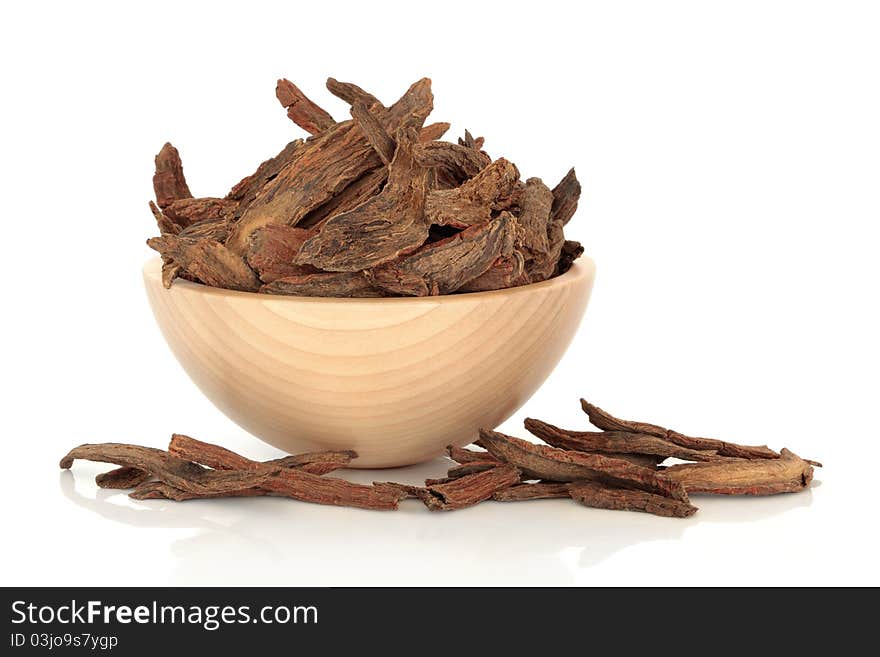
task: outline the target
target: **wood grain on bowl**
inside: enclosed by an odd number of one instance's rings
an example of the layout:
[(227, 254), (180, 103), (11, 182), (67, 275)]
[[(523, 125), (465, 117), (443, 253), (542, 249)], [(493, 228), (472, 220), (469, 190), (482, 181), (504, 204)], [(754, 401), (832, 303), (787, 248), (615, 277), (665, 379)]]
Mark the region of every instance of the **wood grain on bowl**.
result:
[(565, 352), (581, 320), (591, 292), (596, 267), (586, 257), (565, 274), (542, 283), (489, 292), (422, 298), (353, 299), (280, 297), (219, 289), (180, 280), (170, 290), (162, 286), (160, 259), (149, 260), (143, 271), (149, 301), (164, 337), (182, 366), (202, 391), (228, 417), (259, 438), (289, 453), (325, 449), (354, 449), (361, 456), (351, 465), (358, 467), (402, 466), (440, 455), (448, 444), (464, 445), (476, 439), (479, 428), (494, 428), (517, 410), (545, 380)]

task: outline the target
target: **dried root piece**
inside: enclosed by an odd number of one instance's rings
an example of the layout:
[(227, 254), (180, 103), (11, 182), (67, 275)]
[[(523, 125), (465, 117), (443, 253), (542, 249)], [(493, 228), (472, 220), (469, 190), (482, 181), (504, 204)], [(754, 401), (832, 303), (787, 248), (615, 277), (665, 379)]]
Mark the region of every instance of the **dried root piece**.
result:
[[(242, 215), (226, 243), (234, 252), (242, 254), (246, 251), (250, 235), (259, 228), (271, 224), (296, 225), (311, 212), (328, 201), (347, 186), (382, 164), (371, 145), (352, 120), (335, 125), (304, 145), (301, 153), (264, 187)], [(405, 95), (387, 111), (385, 127), (392, 135), (405, 123), (412, 123), (415, 114), (419, 128), (433, 107), (433, 97), (430, 91), (430, 80), (424, 79), (411, 86)], [(398, 169), (397, 187), (401, 188), (406, 172), (402, 162)]]
[(284, 496), (302, 501), (328, 505), (343, 506), (376, 510), (393, 510), (397, 508), (399, 500), (404, 498), (399, 491), (393, 491), (352, 483), (342, 479), (318, 476), (295, 468), (281, 470), (277, 475), (270, 478), (259, 486), (273, 495)]
[(341, 82), (329, 76), (326, 83), (327, 89), (334, 95), (351, 105), (359, 102), (369, 107), (375, 104), (381, 105), (380, 101), (374, 96), (353, 83)]
[(677, 482), (653, 470), (633, 464), (627, 461), (596, 454), (580, 453), (532, 443), (497, 432), (481, 429), (479, 444), (501, 460), (517, 467), (529, 478), (566, 482), (585, 480), (638, 489), (680, 500), (687, 501), (687, 495), (683, 486)]
[(425, 212), (431, 224), (452, 226), (462, 228), (489, 221), (493, 210), (500, 209), (499, 202), (512, 193), (520, 174), (514, 164), (500, 158), (484, 168), (475, 176), (457, 188), (434, 190), (428, 194), (425, 204)]
[(529, 417), (525, 421), (525, 429), (548, 444), (563, 449), (587, 452), (640, 454), (661, 456), (693, 461), (711, 461), (728, 460), (728, 458), (719, 456), (715, 450), (695, 450), (683, 447), (662, 438), (645, 434), (618, 431), (598, 432), (583, 432), (564, 430), (547, 423)]
[(279, 469), (298, 468), (313, 474), (323, 474), (347, 466), (358, 454), (351, 450), (314, 452), (282, 457), (264, 462), (254, 461), (220, 446), (198, 440), (182, 434), (173, 434), (169, 447), (169, 453), (183, 459), (209, 467), (216, 470), (264, 470), (275, 471)]
[(519, 482), (520, 476), (519, 470), (511, 465), (497, 465), (490, 469), (460, 477), (446, 483), (428, 486), (424, 489), (416, 489), (419, 497), (431, 511), (461, 509), (491, 498), (495, 493)]
[(415, 163), (412, 152), (423, 117), (412, 114), (409, 123), (397, 133), (397, 150), (390, 166), (388, 183), (379, 194), (350, 211), (331, 218), (325, 222), (319, 233), (305, 242), (297, 259), (297, 264), (310, 264), (326, 271), (354, 272), (375, 267), (414, 250), (427, 240), (429, 226), (424, 217), (424, 207), (427, 182), (427, 171)]
[(452, 445), (446, 447), (449, 458), (458, 463), (463, 464), (475, 462), (482, 462), (491, 461), (500, 462), (497, 458), (487, 451), (478, 451)]
[(287, 79), (279, 79), (276, 86), (276, 96), (283, 107), (287, 109), (288, 117), (296, 124), (311, 134), (316, 135), (332, 127), (336, 123), (329, 113), (324, 110), (312, 101), (295, 85)]
[(474, 226), (443, 240), (425, 245), (406, 257), (368, 271), (369, 280), (376, 286), (393, 294), (412, 296), (426, 296), (452, 293), (470, 281), (487, 271), (498, 258), (512, 255), (515, 232), (515, 220), (511, 214), (504, 213), (496, 220)]
[(131, 489), (148, 480), (153, 476), (148, 472), (137, 468), (124, 466), (107, 472), (96, 475), (95, 480), (97, 486), (106, 489)]
[(567, 224), (576, 211), (581, 193), (581, 186), (576, 176), (574, 167), (572, 168), (555, 187), (552, 191), (553, 199), (551, 213), (551, 220), (560, 221), (563, 225)]
[(207, 499), (237, 497), (251, 497), (268, 495), (268, 491), (258, 488), (247, 488), (219, 493), (197, 493), (181, 490), (161, 481), (146, 481), (136, 486), (134, 490), (129, 494), (130, 498), (139, 500), (162, 499), (177, 501), (183, 501), (195, 499)]
[(692, 463), (670, 466), (664, 470), (664, 475), (682, 484), (689, 493), (705, 493), (727, 495), (768, 495), (780, 493), (798, 492), (808, 487), (812, 479), (813, 469), (810, 463), (786, 449), (782, 449), (779, 459), (762, 458), (749, 460), (740, 459), (714, 463)]
[(503, 289), (516, 286), (523, 274), (525, 261), (521, 253), (514, 249), (511, 255), (499, 257), (484, 273), (463, 285), (458, 291), (465, 292), (476, 292)]
[(435, 141), (420, 144), (415, 151), (416, 160), (420, 165), (430, 168), (435, 169), (449, 180), (450, 187), (456, 187), (477, 175), (491, 163), (490, 157), (477, 149), (443, 141)]
[(385, 165), (389, 165), (397, 148), (394, 140), (385, 129), (379, 117), (380, 112), (384, 109), (375, 105), (371, 108), (360, 102), (352, 104), (351, 113), (353, 119)]
[(189, 274), (207, 285), (242, 291), (258, 291), (262, 284), (255, 272), (245, 263), (244, 259), (229, 250), (221, 243), (205, 238), (194, 238), (169, 235), (164, 235), (159, 237), (148, 239), (147, 244), (162, 255), (178, 264)]
[(569, 484), (558, 482), (538, 482), (534, 483), (521, 483), (502, 490), (498, 491), (493, 494), (492, 499), (496, 501), (522, 501), (538, 499), (569, 498)]
[(180, 227), (170, 219), (164, 215), (161, 209), (151, 200), (149, 204), (150, 209), (155, 219), (161, 234), (176, 234), (180, 232)]
[(233, 219), (237, 203), (228, 199), (212, 198), (190, 198), (174, 200), (163, 209), (164, 216), (180, 228), (184, 229), (198, 223), (209, 221), (229, 221)]
[(388, 172), (387, 167), (380, 167), (367, 173), (357, 180), (348, 185), (340, 192), (328, 201), (309, 213), (298, 223), (297, 227), (317, 230), (330, 218), (352, 210), (376, 195), (382, 190), (387, 180)]
[(421, 130), (419, 140), (423, 143), (441, 139), (451, 126), (446, 122), (438, 122), (425, 126)]
[(482, 149), (485, 139), (481, 137), (474, 138), (467, 128), (465, 131), (464, 137), (458, 139), (458, 144), (478, 151)]
[(584, 248), (579, 242), (570, 240), (564, 240), (556, 270), (556, 275), (561, 275), (568, 271), (576, 260), (584, 254)]
[(192, 196), (185, 179), (179, 153), (176, 148), (167, 142), (155, 157), (155, 173), (153, 177), (153, 186), (158, 206), (163, 209), (175, 200), (191, 198)]
[(593, 425), (605, 431), (619, 431), (646, 434), (656, 436), (683, 447), (696, 450), (714, 450), (718, 455), (746, 459), (777, 459), (780, 455), (766, 446), (745, 446), (713, 439), (692, 437), (648, 423), (622, 420), (611, 415), (602, 409), (581, 398), (581, 405)]
[(447, 473), (447, 477), (436, 479), (427, 479), (425, 482), (426, 486), (430, 486), (447, 483), (464, 476), (488, 470), (498, 466), (499, 462), (495, 459), (483, 461), (475, 461), (450, 468)]
[(61, 469), (69, 469), (75, 459), (81, 459), (109, 463), (146, 472), (157, 479), (178, 489), (195, 494), (220, 493), (258, 486), (264, 483), (275, 473), (270, 470), (256, 472), (234, 471), (220, 472), (206, 469), (190, 461), (181, 459), (159, 449), (116, 443), (86, 444), (73, 449), (59, 463)]
[(244, 210), (248, 207), (262, 187), (275, 178), (281, 171), (301, 154), (305, 143), (302, 138), (288, 143), (278, 155), (263, 162), (254, 173), (244, 178), (232, 188), (226, 198), (238, 202), (236, 216), (240, 216)]
[(381, 290), (374, 286), (363, 272), (323, 272), (290, 276), (279, 278), (261, 287), (259, 291), (266, 294), (299, 296), (364, 298), (385, 296)]
[(251, 238), (249, 247), (245, 258), (248, 264), (257, 274), (263, 283), (270, 283), (281, 278), (317, 272), (314, 268), (295, 265), (294, 262), (303, 244), (313, 233), (307, 229), (282, 225), (268, 225), (255, 232)]
[(539, 178), (530, 178), (527, 182), (520, 201), (521, 209), (518, 219), (520, 227), (516, 248), (522, 252), (525, 259), (525, 272), (520, 282), (525, 283), (540, 282), (552, 276), (556, 270), (564, 243), (563, 227), (561, 221), (551, 219), (551, 210), (553, 199), (552, 193)]
[(583, 481), (568, 484), (568, 492), (572, 499), (588, 507), (616, 510), (633, 511), (640, 511), (659, 516), (685, 518), (694, 514), (698, 509), (688, 502), (650, 493), (644, 491), (613, 487), (594, 482)]
[(178, 237), (197, 238), (203, 238), (218, 242), (222, 242), (226, 239), (233, 224), (231, 219), (224, 217), (220, 217), (215, 219), (208, 219), (195, 223), (184, 228), (178, 233)]

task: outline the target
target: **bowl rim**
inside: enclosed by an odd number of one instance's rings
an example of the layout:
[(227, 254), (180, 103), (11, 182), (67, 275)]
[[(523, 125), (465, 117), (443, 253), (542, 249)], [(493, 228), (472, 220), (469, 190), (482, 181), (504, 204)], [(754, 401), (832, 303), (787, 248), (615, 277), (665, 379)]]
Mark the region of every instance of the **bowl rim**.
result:
[[(238, 298), (249, 298), (263, 302), (288, 302), (325, 304), (342, 303), (346, 305), (359, 304), (364, 305), (414, 303), (453, 303), (530, 293), (546, 289), (572, 284), (584, 279), (595, 277), (596, 263), (591, 257), (584, 255), (571, 265), (569, 270), (562, 274), (540, 282), (514, 287), (486, 291), (419, 297), (406, 296), (353, 298), (349, 297), (327, 297), (284, 295), (273, 295), (215, 287), (178, 278), (173, 283), (171, 291), (178, 286), (188, 291), (204, 295)], [(157, 280), (161, 286), (161, 257), (150, 257), (143, 267), (143, 275)]]

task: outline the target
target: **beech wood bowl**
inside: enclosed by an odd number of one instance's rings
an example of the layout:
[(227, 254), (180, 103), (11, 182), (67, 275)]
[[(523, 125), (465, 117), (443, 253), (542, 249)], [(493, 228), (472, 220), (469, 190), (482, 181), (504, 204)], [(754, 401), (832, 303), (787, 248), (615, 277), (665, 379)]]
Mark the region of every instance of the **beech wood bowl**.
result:
[(595, 264), (584, 256), (564, 275), (540, 283), (505, 290), (420, 298), (347, 299), (276, 296), (219, 289), (177, 279), (169, 290), (162, 287), (160, 259), (149, 260), (143, 271), (146, 290), (155, 318), (173, 353), (197, 386), (221, 411), (251, 434), (288, 453), (329, 449), (354, 449), (360, 454), (353, 467), (385, 467), (409, 465), (439, 456), (448, 444), (464, 445), (476, 440), (479, 428), (495, 428), (526, 402), (556, 366), (569, 345), (583, 316), (593, 286)]

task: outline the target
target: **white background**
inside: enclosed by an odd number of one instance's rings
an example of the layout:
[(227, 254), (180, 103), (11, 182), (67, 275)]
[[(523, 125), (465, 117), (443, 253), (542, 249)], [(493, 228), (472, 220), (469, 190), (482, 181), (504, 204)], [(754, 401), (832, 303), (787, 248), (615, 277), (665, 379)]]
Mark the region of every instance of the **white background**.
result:
[[(257, 3), (107, 3), (17, 3), (2, 19), (3, 341), (2, 584), (337, 584), (880, 584), (877, 562), (878, 326), (877, 252), (880, 247), (880, 12), (873, 2), (543, 2), (535, 3)], [(562, 500), (479, 507), (451, 514), (431, 514), (412, 501), (395, 514), (314, 506), (276, 499), (133, 504), (124, 494), (96, 490), (91, 477), (103, 467), (79, 462), (72, 473), (57, 471), (56, 462), (73, 444), (113, 440), (163, 446), (177, 430), (264, 458), (276, 454), (214, 410), (177, 365), (152, 321), (139, 276), (155, 226), (148, 210), (153, 155), (167, 139), (179, 148), (195, 195), (221, 195), (299, 132), (273, 98), (276, 77), (287, 76), (340, 119), (348, 109), (322, 88), (327, 75), (357, 82), (389, 102), (424, 74), (434, 78), (435, 119), (487, 136), (486, 149), (552, 184), (574, 163), (586, 192), (569, 231), (598, 263), (598, 278), (588, 314), (566, 357), (541, 390), (502, 429), (522, 436), (521, 419), (530, 414), (574, 429), (588, 426), (576, 402), (582, 395), (622, 416), (666, 424), (683, 431), (791, 449), (825, 463), (812, 490), (801, 494), (754, 499), (695, 498), (701, 511), (687, 521), (586, 509)], [(381, 477), (414, 480), (446, 470), (440, 460)]]

